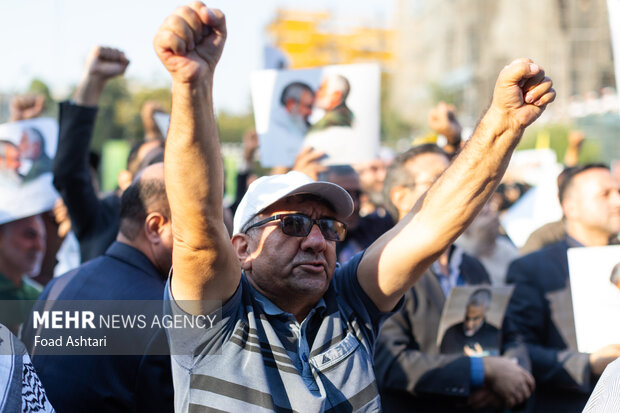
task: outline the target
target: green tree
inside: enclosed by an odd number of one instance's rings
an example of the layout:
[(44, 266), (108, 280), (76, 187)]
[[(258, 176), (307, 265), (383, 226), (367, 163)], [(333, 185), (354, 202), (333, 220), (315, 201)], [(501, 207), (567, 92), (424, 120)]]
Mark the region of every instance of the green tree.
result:
[(244, 133), (249, 130), (255, 128), (254, 123), (254, 117), (252, 111), (249, 110), (245, 113), (239, 114), (235, 114), (225, 111), (220, 111), (217, 115), (217, 122), (221, 142), (234, 143), (241, 143)]
[(388, 73), (382, 72), (381, 77), (380, 115), (380, 136), (383, 143), (391, 147), (395, 147), (397, 142), (403, 138), (408, 138), (411, 134), (413, 130), (413, 125), (405, 120), (392, 108), (391, 104), (390, 87), (391, 77)]
[(131, 101), (131, 96), (124, 78), (115, 78), (108, 82), (101, 96), (98, 107), (99, 107), (93, 135), (93, 140), (90, 149), (100, 154), (104, 142), (108, 139), (130, 139), (125, 125), (121, 122), (123, 117), (120, 113), (126, 103)]
[[(535, 149), (540, 136), (548, 136), (549, 148), (555, 152), (558, 162), (563, 163), (566, 150), (568, 146), (568, 133), (575, 128), (575, 126), (564, 124), (552, 124), (536, 127), (535, 125), (527, 129), (516, 150)], [(585, 139), (579, 152), (579, 156), (578, 160), (579, 164), (584, 164), (594, 162), (600, 162), (602, 159), (602, 150), (600, 142), (596, 139)]]
[(27, 91), (27, 93), (32, 94), (42, 94), (45, 98), (45, 102), (44, 109), (41, 116), (46, 117), (51, 117), (56, 118), (58, 114), (57, 104), (54, 100), (51, 95), (50, 90), (46, 83), (39, 79), (35, 77), (31, 82)]
[(132, 142), (136, 142), (144, 138), (145, 132), (141, 116), (141, 110), (146, 101), (154, 101), (160, 104), (162, 108), (165, 112), (170, 113), (170, 109), (171, 95), (170, 88), (150, 88), (139, 85), (134, 88), (135, 90), (131, 95), (131, 99), (122, 101), (118, 103), (115, 114), (117, 121), (125, 127), (125, 135), (128, 140)]

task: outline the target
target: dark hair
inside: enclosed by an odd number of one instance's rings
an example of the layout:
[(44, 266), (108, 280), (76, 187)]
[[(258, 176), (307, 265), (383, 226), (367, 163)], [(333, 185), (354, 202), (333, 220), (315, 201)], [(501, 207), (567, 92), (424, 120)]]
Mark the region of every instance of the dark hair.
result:
[(155, 210), (168, 219), (170, 218), (170, 213), (168, 201), (166, 195), (164, 180), (159, 178), (151, 178), (145, 179), (138, 176), (132, 183), (123, 193), (121, 198), (120, 219), (120, 233), (129, 239), (134, 240), (140, 232), (143, 226), (147, 215)]
[(296, 81), (289, 84), (283, 89), (280, 98), (280, 102), (284, 107), (288, 99), (292, 99), (296, 102), (299, 102), (302, 92), (305, 91), (309, 92), (314, 96), (314, 92), (310, 86), (305, 83)]
[(396, 222), (399, 217), (398, 210), (391, 200), (390, 193), (393, 188), (399, 186), (405, 186), (414, 181), (416, 177), (412, 176), (405, 166), (405, 164), (423, 154), (432, 153), (445, 156), (449, 160), (449, 155), (441, 148), (435, 144), (429, 143), (415, 146), (402, 153), (398, 154), (386, 170), (386, 176), (384, 181), (383, 188), (385, 203), (386, 208)]
[(592, 163), (585, 165), (565, 168), (560, 174), (557, 179), (558, 183), (558, 195), (560, 204), (562, 204), (571, 188), (575, 177), (585, 171), (596, 168), (605, 169), (609, 171), (609, 167), (607, 165), (600, 163)]
[(352, 166), (348, 165), (331, 165), (324, 171), (318, 174), (317, 181), (329, 181), (329, 178), (335, 176), (341, 177), (344, 176), (358, 176), (358, 174)]
[(467, 307), (472, 306), (478, 307), (482, 305), (486, 308), (489, 308), (492, 298), (492, 294), (489, 288), (479, 288), (474, 291), (470, 296), (467, 303)]

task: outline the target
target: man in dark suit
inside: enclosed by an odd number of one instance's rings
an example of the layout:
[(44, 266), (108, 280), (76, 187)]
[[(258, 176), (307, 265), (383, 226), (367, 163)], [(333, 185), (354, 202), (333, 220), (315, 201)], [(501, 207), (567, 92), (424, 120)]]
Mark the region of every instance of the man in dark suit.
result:
[(537, 386), (534, 400), (534, 412), (560, 411), (565, 412), (581, 412), (596, 381), (608, 363), (620, 356), (620, 344), (611, 344), (592, 354), (578, 353), (570, 289), (567, 252), (568, 247), (603, 246), (615, 241), (620, 230), (620, 186), (605, 165), (594, 164), (567, 169), (559, 188), (559, 198), (565, 217), (567, 238), (514, 261), (509, 268), (507, 282), (515, 284), (515, 289), (506, 312), (504, 328), (507, 343), (526, 342)]
[[(482, 358), (465, 356), (461, 354), (441, 354), (437, 345), (437, 332), (443, 307), (452, 287), (459, 285), (490, 284), (488, 275), (478, 260), (463, 253), (463, 250), (453, 245), (445, 251), (431, 267), (406, 294), (403, 309), (386, 321), (379, 336), (375, 356), (375, 369), (385, 412), (406, 412), (469, 411), (494, 407), (514, 406), (528, 398), (533, 388), (533, 379), (527, 371), (508, 358), (491, 356)], [(402, 219), (450, 164), (447, 154), (433, 143), (415, 147), (396, 157), (388, 169), (384, 189), (388, 203), (387, 208), (395, 218)], [(527, 364), (527, 357), (521, 362)]]
[[(94, 128), (98, 102), (107, 82), (111, 79), (124, 73), (129, 63), (123, 52), (119, 50), (105, 47), (95, 47), (91, 52), (85, 66), (84, 76), (75, 93), (73, 100), (60, 103), (59, 114), (59, 135), (57, 152), (52, 164), (54, 183), (66, 206), (71, 220), (73, 230), (80, 244), (81, 260), (85, 262), (103, 254), (115, 239), (119, 228), (120, 195), (124, 189), (128, 187), (136, 173), (150, 162), (163, 161), (163, 143), (157, 140), (137, 143), (130, 152), (127, 164), (127, 170), (119, 174), (119, 190), (100, 198), (88, 161), (89, 150)], [(161, 155), (161, 159), (155, 159), (157, 152)]]
[(499, 354), (501, 339), (499, 329), (486, 321), (486, 315), (490, 307), (492, 296), (491, 291), (487, 288), (479, 288), (471, 294), (466, 305), (464, 320), (449, 327), (445, 332), (442, 339), (440, 347), (441, 353), (446, 354), (455, 353), (466, 354), (482, 352), (487, 355), (495, 355)]
[[(172, 237), (169, 207), (165, 192), (162, 162), (145, 168), (125, 191), (121, 199), (120, 218), (120, 229), (116, 240), (107, 250), (105, 254), (50, 282), (35, 305), (34, 310), (51, 310), (63, 300), (93, 301), (98, 300), (159, 300), (163, 298), (165, 282), (172, 260)], [(170, 356), (140, 355), (37, 355), (37, 348), (33, 346), (35, 333), (32, 317), (24, 334), (24, 341), (33, 354), (33, 362), (45, 387), (52, 405), (61, 412), (108, 412), (112, 411), (141, 412), (171, 412), (173, 408), (173, 392)], [(146, 332), (135, 339), (141, 343), (129, 343), (134, 347), (145, 352), (155, 343), (166, 346), (166, 340), (164, 330)]]

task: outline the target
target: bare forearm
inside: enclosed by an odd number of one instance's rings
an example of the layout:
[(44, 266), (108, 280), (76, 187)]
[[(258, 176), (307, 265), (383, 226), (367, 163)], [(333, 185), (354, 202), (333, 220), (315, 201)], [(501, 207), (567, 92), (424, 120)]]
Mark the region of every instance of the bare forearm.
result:
[(522, 135), (522, 130), (516, 130), (506, 127), (501, 117), (489, 111), (482, 119), (476, 130), (461, 152), (411, 213), (419, 213), (419, 220), (423, 222), (432, 222), (434, 239), (431, 243), (436, 244), (436, 253), (439, 253), (452, 243), (472, 221), (498, 185), (508, 165), (511, 156)]
[[(486, 113), (473, 136), (452, 164), (422, 198), (416, 204), (410, 213), (402, 220), (384, 238), (384, 242), (370, 248), (368, 253), (381, 255), (378, 269), (380, 274), (407, 274), (401, 277), (388, 277), (378, 280), (382, 290), (393, 296), (395, 302), (423, 273), (428, 267), (465, 229), (475, 217), (498, 185), (521, 135), (521, 130), (514, 131), (505, 127), (499, 118), (492, 113)], [(397, 261), (389, 257), (400, 257)]]
[(74, 94), (74, 98), (73, 99), (76, 104), (83, 106), (97, 106), (101, 95), (105, 86), (106, 80), (95, 76), (86, 75), (81, 82)]
[(204, 235), (208, 230), (213, 231), (212, 225), (222, 223), (223, 175), (223, 167), (220, 154), (219, 140), (212, 102), (211, 80), (194, 85), (179, 82), (173, 83), (172, 93), (173, 97), (171, 118), (165, 156), (166, 160), (165, 176), (167, 192), (173, 217), (174, 227), (193, 248), (201, 248), (206, 240)]

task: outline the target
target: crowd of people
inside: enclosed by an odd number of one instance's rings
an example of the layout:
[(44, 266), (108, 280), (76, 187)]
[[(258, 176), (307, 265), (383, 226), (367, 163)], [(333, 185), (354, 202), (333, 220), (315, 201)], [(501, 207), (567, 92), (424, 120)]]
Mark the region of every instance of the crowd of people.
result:
[[(228, 206), (223, 200), (224, 170), (213, 103), (213, 77), (227, 37), (224, 13), (196, 2), (176, 9), (155, 33), (154, 50), (171, 77), (173, 102), (167, 136), (159, 130), (151, 115), (160, 108), (149, 102), (143, 111), (146, 135), (131, 151), (114, 193), (101, 194), (89, 151), (101, 95), (108, 81), (123, 74), (130, 62), (121, 50), (98, 46), (88, 56), (83, 76), (71, 100), (60, 103), (58, 141), (55, 157), (41, 160), (33, 173), (50, 171), (60, 198), (54, 210), (0, 224), (0, 300), (26, 302), (27, 318), (19, 320), (0, 313), (0, 411), (13, 412), (212, 412), (268, 411), (287, 412), (527, 412), (613, 412), (619, 408), (620, 343), (611, 343), (592, 353), (578, 352), (569, 280), (568, 248), (618, 245), (620, 229), (620, 184), (605, 164), (579, 165), (575, 153), (584, 136), (573, 136), (566, 167), (557, 180), (563, 219), (534, 232), (521, 253), (502, 229), (499, 219), (508, 192), (497, 191), (520, 137), (554, 99), (556, 93), (542, 67), (527, 58), (515, 59), (499, 72), (491, 104), (468, 139), (463, 138), (455, 107), (441, 103), (429, 114), (429, 128), (446, 138), (443, 147), (433, 143), (418, 144), (388, 160), (381, 157), (353, 165), (322, 165), (320, 152), (304, 147), (288, 168), (274, 168), (273, 173), (258, 178), (252, 168), (258, 145), (256, 133), (246, 133), (235, 202)], [(218, 316), (215, 325), (179, 332), (173, 328), (150, 331), (131, 344), (142, 354), (40, 354), (36, 316), (65, 300), (85, 301), (162, 300), (162, 316)], [(302, 83), (292, 83), (282, 92), (281, 105), (288, 111), (304, 109), (296, 125), (309, 130), (306, 96), (314, 91)], [(453, 289), (471, 286), (462, 317), (438, 338), (442, 314)], [(57, 249), (70, 231), (78, 241), (80, 266), (54, 277)], [(500, 326), (490, 323), (491, 287), (514, 286)], [(11, 121), (34, 119), (44, 106), (40, 97), (15, 97)], [(33, 160), (45, 153), (43, 139), (24, 134), (24, 146)], [(328, 128), (347, 118), (344, 92), (336, 105), (341, 113), (325, 117), (319, 127)], [(13, 145), (0, 145), (0, 164), (19, 170)], [(318, 93), (343, 83), (336, 77), (324, 83)], [(164, 347), (167, 354), (153, 354), (152, 347)]]

